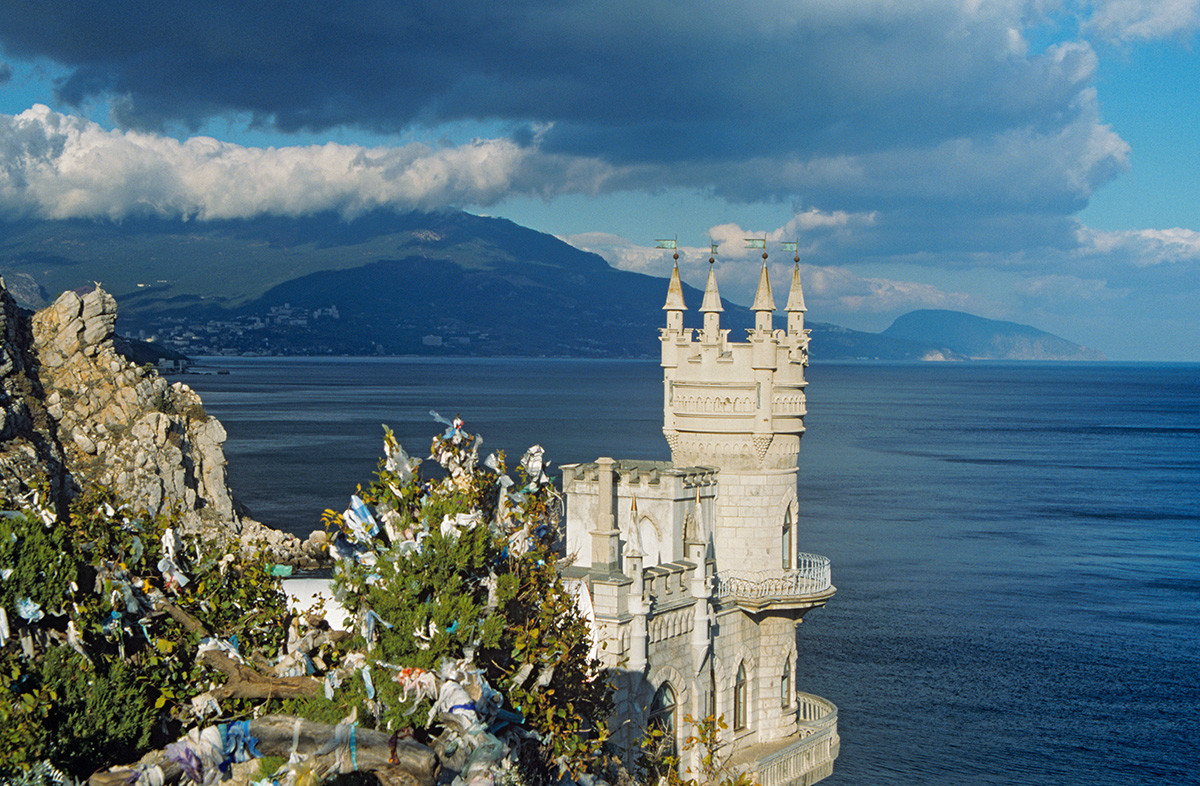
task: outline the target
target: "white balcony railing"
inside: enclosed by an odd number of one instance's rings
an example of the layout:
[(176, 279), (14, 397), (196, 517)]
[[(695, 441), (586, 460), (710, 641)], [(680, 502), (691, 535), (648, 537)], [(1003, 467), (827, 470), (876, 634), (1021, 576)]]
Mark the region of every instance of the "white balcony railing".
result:
[(776, 752), (757, 761), (751, 768), (752, 778), (762, 786), (795, 786), (813, 784), (832, 773), (834, 762), (840, 751), (840, 738), (837, 731), (837, 707), (831, 702), (813, 694), (797, 693), (800, 739)]
[(719, 600), (731, 600), (738, 603), (762, 604), (773, 601), (792, 602), (829, 594), (833, 587), (831, 579), (831, 567), (829, 558), (820, 555), (801, 553), (797, 555), (797, 568), (789, 571), (743, 571), (731, 570), (719, 572), (716, 576), (716, 594)]

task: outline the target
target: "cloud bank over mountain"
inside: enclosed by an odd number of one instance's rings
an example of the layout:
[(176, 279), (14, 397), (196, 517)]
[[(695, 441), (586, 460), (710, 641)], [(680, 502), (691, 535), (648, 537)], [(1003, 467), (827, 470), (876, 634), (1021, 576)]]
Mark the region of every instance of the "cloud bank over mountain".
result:
[[(222, 142), (210, 137), (191, 137), (181, 142), (165, 135), (136, 131), (106, 130), (93, 121), (54, 112), (39, 105), (14, 117), (0, 117), (0, 209), (12, 215), (51, 218), (121, 218), (146, 215), (194, 217), (198, 220), (253, 217), (262, 214), (295, 216), (335, 210), (350, 216), (380, 207), (428, 209), (463, 203), (491, 204), (537, 174), (543, 177), (556, 163), (506, 139), (480, 140), (459, 146), (436, 148), (416, 143), (388, 149), (329, 143), (320, 146), (255, 148)], [(559, 168), (554, 183), (569, 183), (571, 176)], [(575, 177), (584, 167), (574, 161)]]
[[(1023, 1), (894, 3), (889, 0), (788, 2), (777, 0), (590, 3), (574, 0), (503, 3), (462, 0), (200, 3), (172, 0), (149, 5), (53, 0), (37, 5), (0, 0), (0, 91), (27, 91), (42, 78), (50, 94), (0, 117), (0, 216), (32, 218), (182, 216), (197, 220), (452, 207), (503, 214), (515, 200), (594, 199), (591, 227), (575, 234), (622, 268), (640, 270), (663, 264), (622, 207), (628, 195), (687, 194), (673, 215), (694, 247), (709, 233), (730, 269), (731, 296), (755, 276), (753, 260), (737, 252), (741, 232), (800, 240), (817, 304), (882, 320), (902, 308), (983, 308), (989, 316), (1043, 322), (1067, 336), (1105, 323), (1082, 309), (1178, 295), (1200, 271), (1194, 231), (1184, 228), (1090, 230), (1077, 218), (1095, 194), (1132, 167), (1132, 148), (1103, 116), (1098, 77), (1102, 49), (1193, 37), (1200, 25), (1198, 0), (1064, 2)], [(744, 218), (697, 220), (701, 201), (772, 217), (757, 227)], [(707, 248), (685, 254), (686, 269), (701, 276)]]
[[(1071, 213), (1126, 164), (1126, 145), (1099, 120), (1094, 89), (1095, 54), (1085, 42), (1071, 41), (1032, 52), (1022, 32), (1030, 10), (1024, 3), (814, 3), (798, 6), (765, 0), (730, 5), (713, 1), (596, 4), (580, 2), (500, 4), (468, 0), (433, 3), (209, 4), (162, 2), (151, 6), (50, 1), (33, 17), (20, 3), (0, 2), (0, 40), (9, 51), (50, 57), (67, 69), (56, 85), (58, 99), (73, 107), (106, 100), (119, 127), (150, 132), (198, 128), (211, 119), (237, 114), (253, 125), (287, 131), (318, 131), (349, 125), (385, 133), (472, 120), (508, 130), (501, 160), (535, 148), (540, 155), (569, 157), (541, 170), (546, 182), (524, 184), (557, 193), (564, 168), (600, 161), (605, 171), (592, 173), (592, 188), (702, 187), (734, 200), (792, 199), (843, 209), (900, 208), (916, 200), (953, 206), (962, 215), (988, 211), (1056, 216)], [(474, 190), (450, 190), (448, 197), (474, 198)]]

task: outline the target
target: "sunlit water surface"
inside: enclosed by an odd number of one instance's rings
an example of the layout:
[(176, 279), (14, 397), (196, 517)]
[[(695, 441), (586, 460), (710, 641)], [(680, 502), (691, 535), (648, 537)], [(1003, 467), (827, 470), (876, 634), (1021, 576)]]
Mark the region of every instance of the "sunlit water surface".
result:
[[(1198, 783), (1200, 768), (1200, 367), (1183, 365), (1049, 364), (826, 364), (810, 368), (809, 413), (800, 456), (801, 548), (831, 557), (838, 594), (826, 608), (809, 614), (801, 630), (800, 687), (837, 703), (843, 751), (828, 784)], [(184, 377), (228, 430), (229, 482), (259, 520), (303, 534), (318, 526), (322, 509), (344, 507), (356, 484), (369, 482), (381, 451), (381, 423), (388, 423), (411, 453), (423, 456), (437, 427), (427, 412), (461, 416), (491, 450), (502, 449), (515, 459), (534, 441), (558, 464), (611, 457), (668, 459), (661, 431), (662, 381), (658, 365), (638, 361), (353, 359), (209, 359), (230, 375)]]

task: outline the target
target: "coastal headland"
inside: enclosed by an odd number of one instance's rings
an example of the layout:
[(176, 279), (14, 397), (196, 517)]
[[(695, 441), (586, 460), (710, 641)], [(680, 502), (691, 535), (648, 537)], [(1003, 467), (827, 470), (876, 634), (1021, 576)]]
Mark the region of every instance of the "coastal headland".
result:
[(110, 488), (121, 500), (152, 515), (174, 511), (185, 530), (241, 540), (244, 544), (264, 547), (272, 560), (301, 567), (316, 567), (328, 558), (322, 531), (306, 541), (254, 521), (234, 499), (225, 480), (224, 427), (206, 413), (198, 395), (181, 382), (169, 382), (148, 365), (137, 365), (122, 353), (124, 343), (114, 332), (117, 302), (100, 287), (65, 292), (49, 306), (35, 313), (19, 307), (0, 279), (0, 325), (4, 338), (0, 359), (0, 493), (12, 500), (38, 489), (48, 495), (50, 504), (61, 512), (85, 486)]

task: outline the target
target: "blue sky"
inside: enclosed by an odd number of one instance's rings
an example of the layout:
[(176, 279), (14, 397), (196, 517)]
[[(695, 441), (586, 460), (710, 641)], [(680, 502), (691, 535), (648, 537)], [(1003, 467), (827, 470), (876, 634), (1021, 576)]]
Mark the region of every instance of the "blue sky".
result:
[[(107, 221), (150, 212), (202, 220), (269, 213), (457, 208), (511, 219), (601, 254), (618, 267), (665, 275), (669, 262), (653, 240), (678, 235), (684, 276), (701, 285), (710, 241), (718, 243), (722, 294), (749, 303), (759, 260), (741, 241), (750, 235), (800, 243), (809, 319), (876, 331), (915, 308), (949, 308), (1032, 324), (1122, 360), (1200, 360), (1200, 0), (1057, 2), (1051, 0), (896, 3), (885, 0), (688, 0), (591, 3), (574, 0), (498, 3), (493, 0), (332, 0), (322, 4), (197, 2), (117, 3), (0, 0), (0, 216), (91, 217)], [(790, 260), (773, 253), (774, 274), (781, 286)]]

